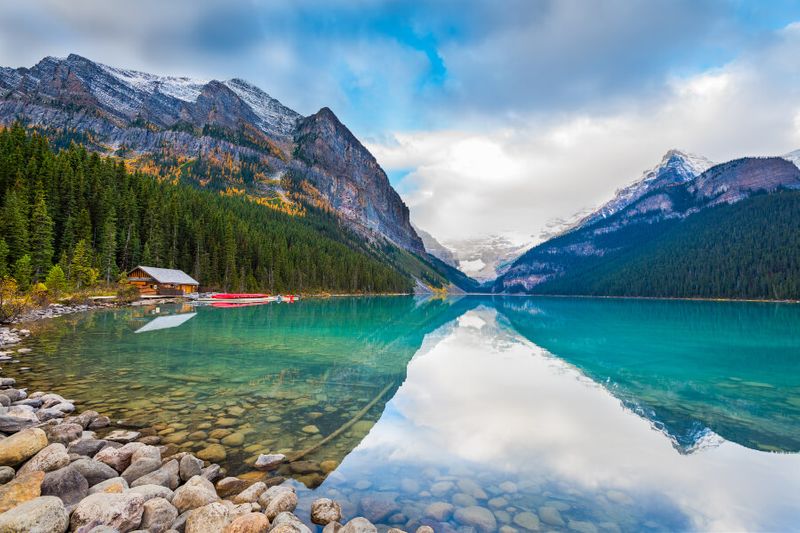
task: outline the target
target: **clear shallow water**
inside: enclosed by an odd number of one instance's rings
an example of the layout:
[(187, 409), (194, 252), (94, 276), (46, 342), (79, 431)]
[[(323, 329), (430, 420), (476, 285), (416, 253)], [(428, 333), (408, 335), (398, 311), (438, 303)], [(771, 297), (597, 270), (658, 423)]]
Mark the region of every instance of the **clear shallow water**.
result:
[(449, 511), (478, 505), (479, 531), (511, 527), (586, 531), (699, 530), (796, 530), (800, 520), (800, 306), (764, 304), (525, 298), (426, 300), (396, 297), (324, 300), (231, 309), (191, 308), (129, 309), (60, 318), (41, 326), (23, 363), (33, 369), (19, 379), (37, 388), (58, 390), (97, 410), (154, 429), (175, 446), (196, 451), (220, 439), (227, 450), (226, 464), (233, 473), (249, 475), (246, 462), (259, 452), (280, 451), (290, 454), (310, 448), (356, 416), (364, 415), (340, 436), (280, 472), (295, 482), (301, 495), (301, 516), (314, 498), (326, 495), (341, 501), (347, 516), (366, 515), (378, 523), (410, 529), (423, 522), (442, 530), (465, 530), (467, 517)]

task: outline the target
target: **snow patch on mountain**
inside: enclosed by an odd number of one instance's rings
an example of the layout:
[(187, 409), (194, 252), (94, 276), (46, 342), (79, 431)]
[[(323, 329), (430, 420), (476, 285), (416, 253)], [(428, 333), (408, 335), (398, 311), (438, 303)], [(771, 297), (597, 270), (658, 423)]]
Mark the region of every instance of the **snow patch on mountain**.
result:
[(243, 80), (234, 78), (223, 83), (251, 108), (255, 114), (262, 122), (260, 126), (268, 131), (277, 131), (286, 135), (290, 134), (296, 126), (297, 122), (302, 116), (279, 102), (257, 87)]
[(122, 69), (97, 63), (99, 67), (125, 85), (135, 90), (150, 94), (160, 93), (186, 102), (195, 102), (201, 93), (203, 88), (209, 81), (184, 77), (173, 77), (156, 75), (133, 70)]
[(458, 268), (466, 274), (482, 282), (492, 280), (503, 274), (522, 253), (531, 246), (532, 238), (522, 241), (515, 236), (492, 235), (484, 238), (474, 238), (449, 241), (444, 244), (453, 251), (458, 263)]
[(800, 150), (796, 150), (782, 156), (782, 158), (792, 163), (800, 169)]

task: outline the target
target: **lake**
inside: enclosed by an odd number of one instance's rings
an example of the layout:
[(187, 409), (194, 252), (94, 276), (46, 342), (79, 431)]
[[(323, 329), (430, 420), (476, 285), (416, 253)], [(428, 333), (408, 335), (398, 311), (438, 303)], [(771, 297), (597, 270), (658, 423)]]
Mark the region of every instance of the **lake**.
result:
[(24, 362), (3, 369), (31, 390), (51, 390), (154, 435), (175, 449), (197, 451), (221, 443), (229, 473), (254, 478), (251, 464), (259, 453), (282, 452), (294, 460), (276, 472), (297, 487), (301, 502), (297, 514), (306, 520), (311, 500), (325, 495), (341, 502), (346, 519), (362, 514), (381, 526), (411, 530), (423, 523), (442, 531), (567, 530), (571, 531), (800, 530), (800, 306), (787, 304), (504, 297), (448, 298), (378, 297), (311, 299), (297, 303), (230, 308), (171, 306), (127, 308), (67, 316), (36, 325)]

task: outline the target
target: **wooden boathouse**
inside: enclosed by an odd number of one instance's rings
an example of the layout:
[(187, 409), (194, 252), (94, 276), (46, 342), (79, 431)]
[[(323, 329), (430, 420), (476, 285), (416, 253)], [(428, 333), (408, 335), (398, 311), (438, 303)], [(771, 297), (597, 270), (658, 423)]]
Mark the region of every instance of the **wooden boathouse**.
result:
[(140, 294), (145, 295), (176, 296), (181, 296), (193, 293), (198, 291), (199, 282), (181, 270), (160, 268), (139, 265), (127, 274), (128, 282), (139, 289)]

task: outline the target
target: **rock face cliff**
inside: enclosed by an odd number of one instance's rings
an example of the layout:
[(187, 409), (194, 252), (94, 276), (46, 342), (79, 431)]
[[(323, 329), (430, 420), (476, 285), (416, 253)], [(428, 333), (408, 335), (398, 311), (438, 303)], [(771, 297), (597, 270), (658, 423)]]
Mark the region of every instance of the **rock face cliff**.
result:
[[(198, 186), (259, 196), (275, 204), (288, 201), (287, 192), (293, 192), (293, 198), (322, 201), (354, 229), (372, 240), (384, 238), (411, 252), (425, 254), (422, 242), (410, 224), (408, 210), (373, 156), (327, 107), (306, 119), (256, 87), (240, 79), (222, 81), (163, 76), (110, 67), (73, 54), (65, 58), (47, 57), (31, 68), (0, 68), (0, 124), (8, 125), (18, 120), (47, 134), (57, 146), (76, 140), (96, 151), (125, 158), (131, 166)], [(292, 179), (312, 185), (313, 190), (297, 186)]]
[(298, 164), (295, 176), (310, 183), (333, 207), (347, 219), (385, 236), (409, 251), (426, 253), (422, 241), (410, 224), (409, 211), (398, 194), (392, 187), (385, 173), (372, 155), (338, 119), (331, 110), (326, 107), (315, 114), (301, 120), (296, 130), (294, 157)]
[(493, 290), (498, 292), (511, 291), (537, 292), (538, 287), (585, 267), (588, 263), (598, 264), (597, 259), (618, 254), (656, 238), (665, 221), (682, 220), (712, 207), (736, 203), (757, 194), (769, 193), (784, 189), (800, 189), (800, 169), (784, 158), (744, 158), (713, 166), (695, 176), (675, 173), (676, 161), (672, 161), (671, 152), (665, 158), (649, 180), (637, 182), (638, 188), (632, 186), (623, 190), (617, 197), (572, 229), (529, 250), (513, 263), (509, 269), (493, 283)]

